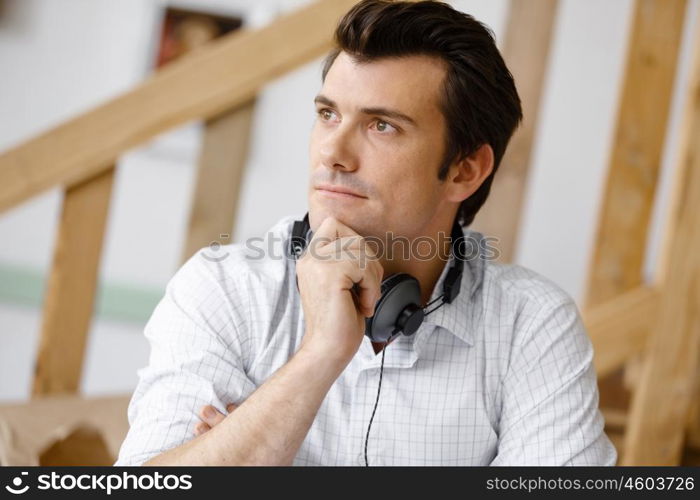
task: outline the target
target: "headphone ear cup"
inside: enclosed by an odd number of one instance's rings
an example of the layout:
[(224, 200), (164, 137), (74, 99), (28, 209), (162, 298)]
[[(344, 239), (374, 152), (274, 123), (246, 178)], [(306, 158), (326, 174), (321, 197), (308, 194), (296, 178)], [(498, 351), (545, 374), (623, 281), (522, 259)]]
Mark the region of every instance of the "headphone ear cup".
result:
[(381, 284), (380, 287), (381, 296), (378, 302), (396, 285), (411, 278), (411, 276), (405, 273), (397, 273), (399, 274), (394, 274), (384, 279)]
[[(374, 315), (365, 321), (366, 327), (365, 334), (374, 342), (382, 343), (387, 341), (393, 336), (403, 312), (409, 306), (412, 311), (417, 309), (422, 313), (420, 285), (417, 279), (406, 273), (398, 273), (386, 278), (381, 285), (381, 298), (376, 302)], [(417, 324), (414, 320), (411, 325), (416, 327), (407, 334), (412, 334), (422, 321), (422, 314)]]

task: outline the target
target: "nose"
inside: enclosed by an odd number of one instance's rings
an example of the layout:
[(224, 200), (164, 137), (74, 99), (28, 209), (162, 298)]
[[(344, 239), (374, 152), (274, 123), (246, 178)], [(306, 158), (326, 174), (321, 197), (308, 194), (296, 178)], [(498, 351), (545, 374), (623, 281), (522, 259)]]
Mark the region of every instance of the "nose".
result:
[(349, 126), (345, 127), (339, 125), (325, 137), (321, 144), (319, 151), (320, 159), (322, 165), (327, 168), (333, 170), (353, 171), (357, 169), (357, 157), (355, 148), (353, 144), (353, 136), (352, 131)]

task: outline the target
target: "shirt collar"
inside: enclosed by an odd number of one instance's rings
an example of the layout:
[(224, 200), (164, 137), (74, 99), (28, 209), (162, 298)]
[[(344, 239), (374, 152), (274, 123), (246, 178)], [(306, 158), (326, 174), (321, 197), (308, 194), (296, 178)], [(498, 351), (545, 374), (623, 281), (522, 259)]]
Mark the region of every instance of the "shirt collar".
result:
[[(447, 330), (468, 344), (473, 345), (474, 341), (470, 318), (473, 297), (483, 282), (484, 266), (484, 256), (483, 252), (485, 241), (482, 233), (466, 228), (462, 228), (466, 244), (466, 256), (459, 293), (452, 303), (442, 305), (424, 318), (424, 323), (439, 326)], [(449, 269), (454, 261), (455, 256), (451, 253), (433, 290), (430, 301), (437, 299), (442, 293), (443, 283)], [(437, 301), (427, 309), (429, 311), (441, 304), (441, 301)]]

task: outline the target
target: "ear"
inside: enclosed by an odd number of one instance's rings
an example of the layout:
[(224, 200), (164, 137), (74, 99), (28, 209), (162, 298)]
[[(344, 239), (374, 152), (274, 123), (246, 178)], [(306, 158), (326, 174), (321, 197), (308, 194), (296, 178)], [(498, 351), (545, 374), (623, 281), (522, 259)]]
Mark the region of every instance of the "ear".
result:
[(470, 155), (457, 162), (450, 166), (447, 178), (448, 184), (448, 201), (461, 202), (473, 194), (482, 184), (487, 177), (492, 173), (494, 164), (494, 154), (490, 144), (483, 144)]

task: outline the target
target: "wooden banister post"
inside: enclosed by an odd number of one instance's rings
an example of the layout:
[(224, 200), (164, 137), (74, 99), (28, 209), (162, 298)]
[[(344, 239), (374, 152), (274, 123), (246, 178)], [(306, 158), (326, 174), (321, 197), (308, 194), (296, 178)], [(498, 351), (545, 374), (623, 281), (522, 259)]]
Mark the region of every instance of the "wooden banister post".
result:
[(655, 288), (643, 285), (635, 289), (628, 291), (605, 303), (585, 311), (583, 319), (594, 348), (594, 363), (598, 377), (604, 377), (618, 369), (631, 357), (640, 354), (645, 349), (650, 331), (656, 323), (658, 315), (659, 291)]
[(697, 375), (700, 362), (700, 143), (697, 139), (700, 135), (700, 29), (697, 29), (693, 48), (695, 52), (686, 102), (686, 114), (681, 132), (679, 164), (676, 170), (676, 179), (659, 274), (661, 281), (661, 299), (658, 319), (647, 344), (647, 356), (632, 401), (621, 465), (668, 466), (680, 464), (688, 418), (698, 414), (690, 406), (698, 395)]
[(92, 316), (102, 245), (114, 174), (114, 165), (100, 174), (66, 189), (55, 247), (53, 261), (46, 288), (40, 342), (35, 367), (32, 396), (62, 393), (73, 393), (79, 390), (86, 341)]
[(523, 109), (523, 121), (514, 134), (494, 178), (489, 197), (475, 218), (473, 228), (497, 239), (501, 262), (511, 262), (515, 252), (529, 169), (547, 66), (558, 0), (511, 0), (506, 31), (502, 51), (504, 59), (514, 77)]
[[(215, 241), (221, 244), (229, 244), (237, 209), (242, 178), (248, 155), (255, 100), (251, 100), (240, 107), (207, 121), (198, 165), (196, 185), (192, 202), (188, 230), (182, 257), (183, 263), (199, 249)], [(221, 236), (227, 233), (229, 240)]]
[(594, 251), (589, 268), (586, 308), (600, 304), (642, 284), (643, 268), (648, 232), (667, 125), (683, 25), (686, 0), (635, 0), (626, 69), (621, 94), (616, 128)]
[[(616, 126), (594, 247), (590, 262), (584, 309), (589, 309), (643, 285), (643, 267), (651, 218), (668, 118), (686, 7), (686, 0), (634, 0), (625, 71), (623, 79)], [(601, 405), (627, 406), (630, 397), (624, 383), (624, 366), (598, 380)], [(626, 364), (638, 363), (645, 358), (643, 354), (629, 359)], [(638, 372), (640, 367), (631, 366), (629, 375)], [(625, 379), (631, 384), (633, 378), (629, 376)]]

